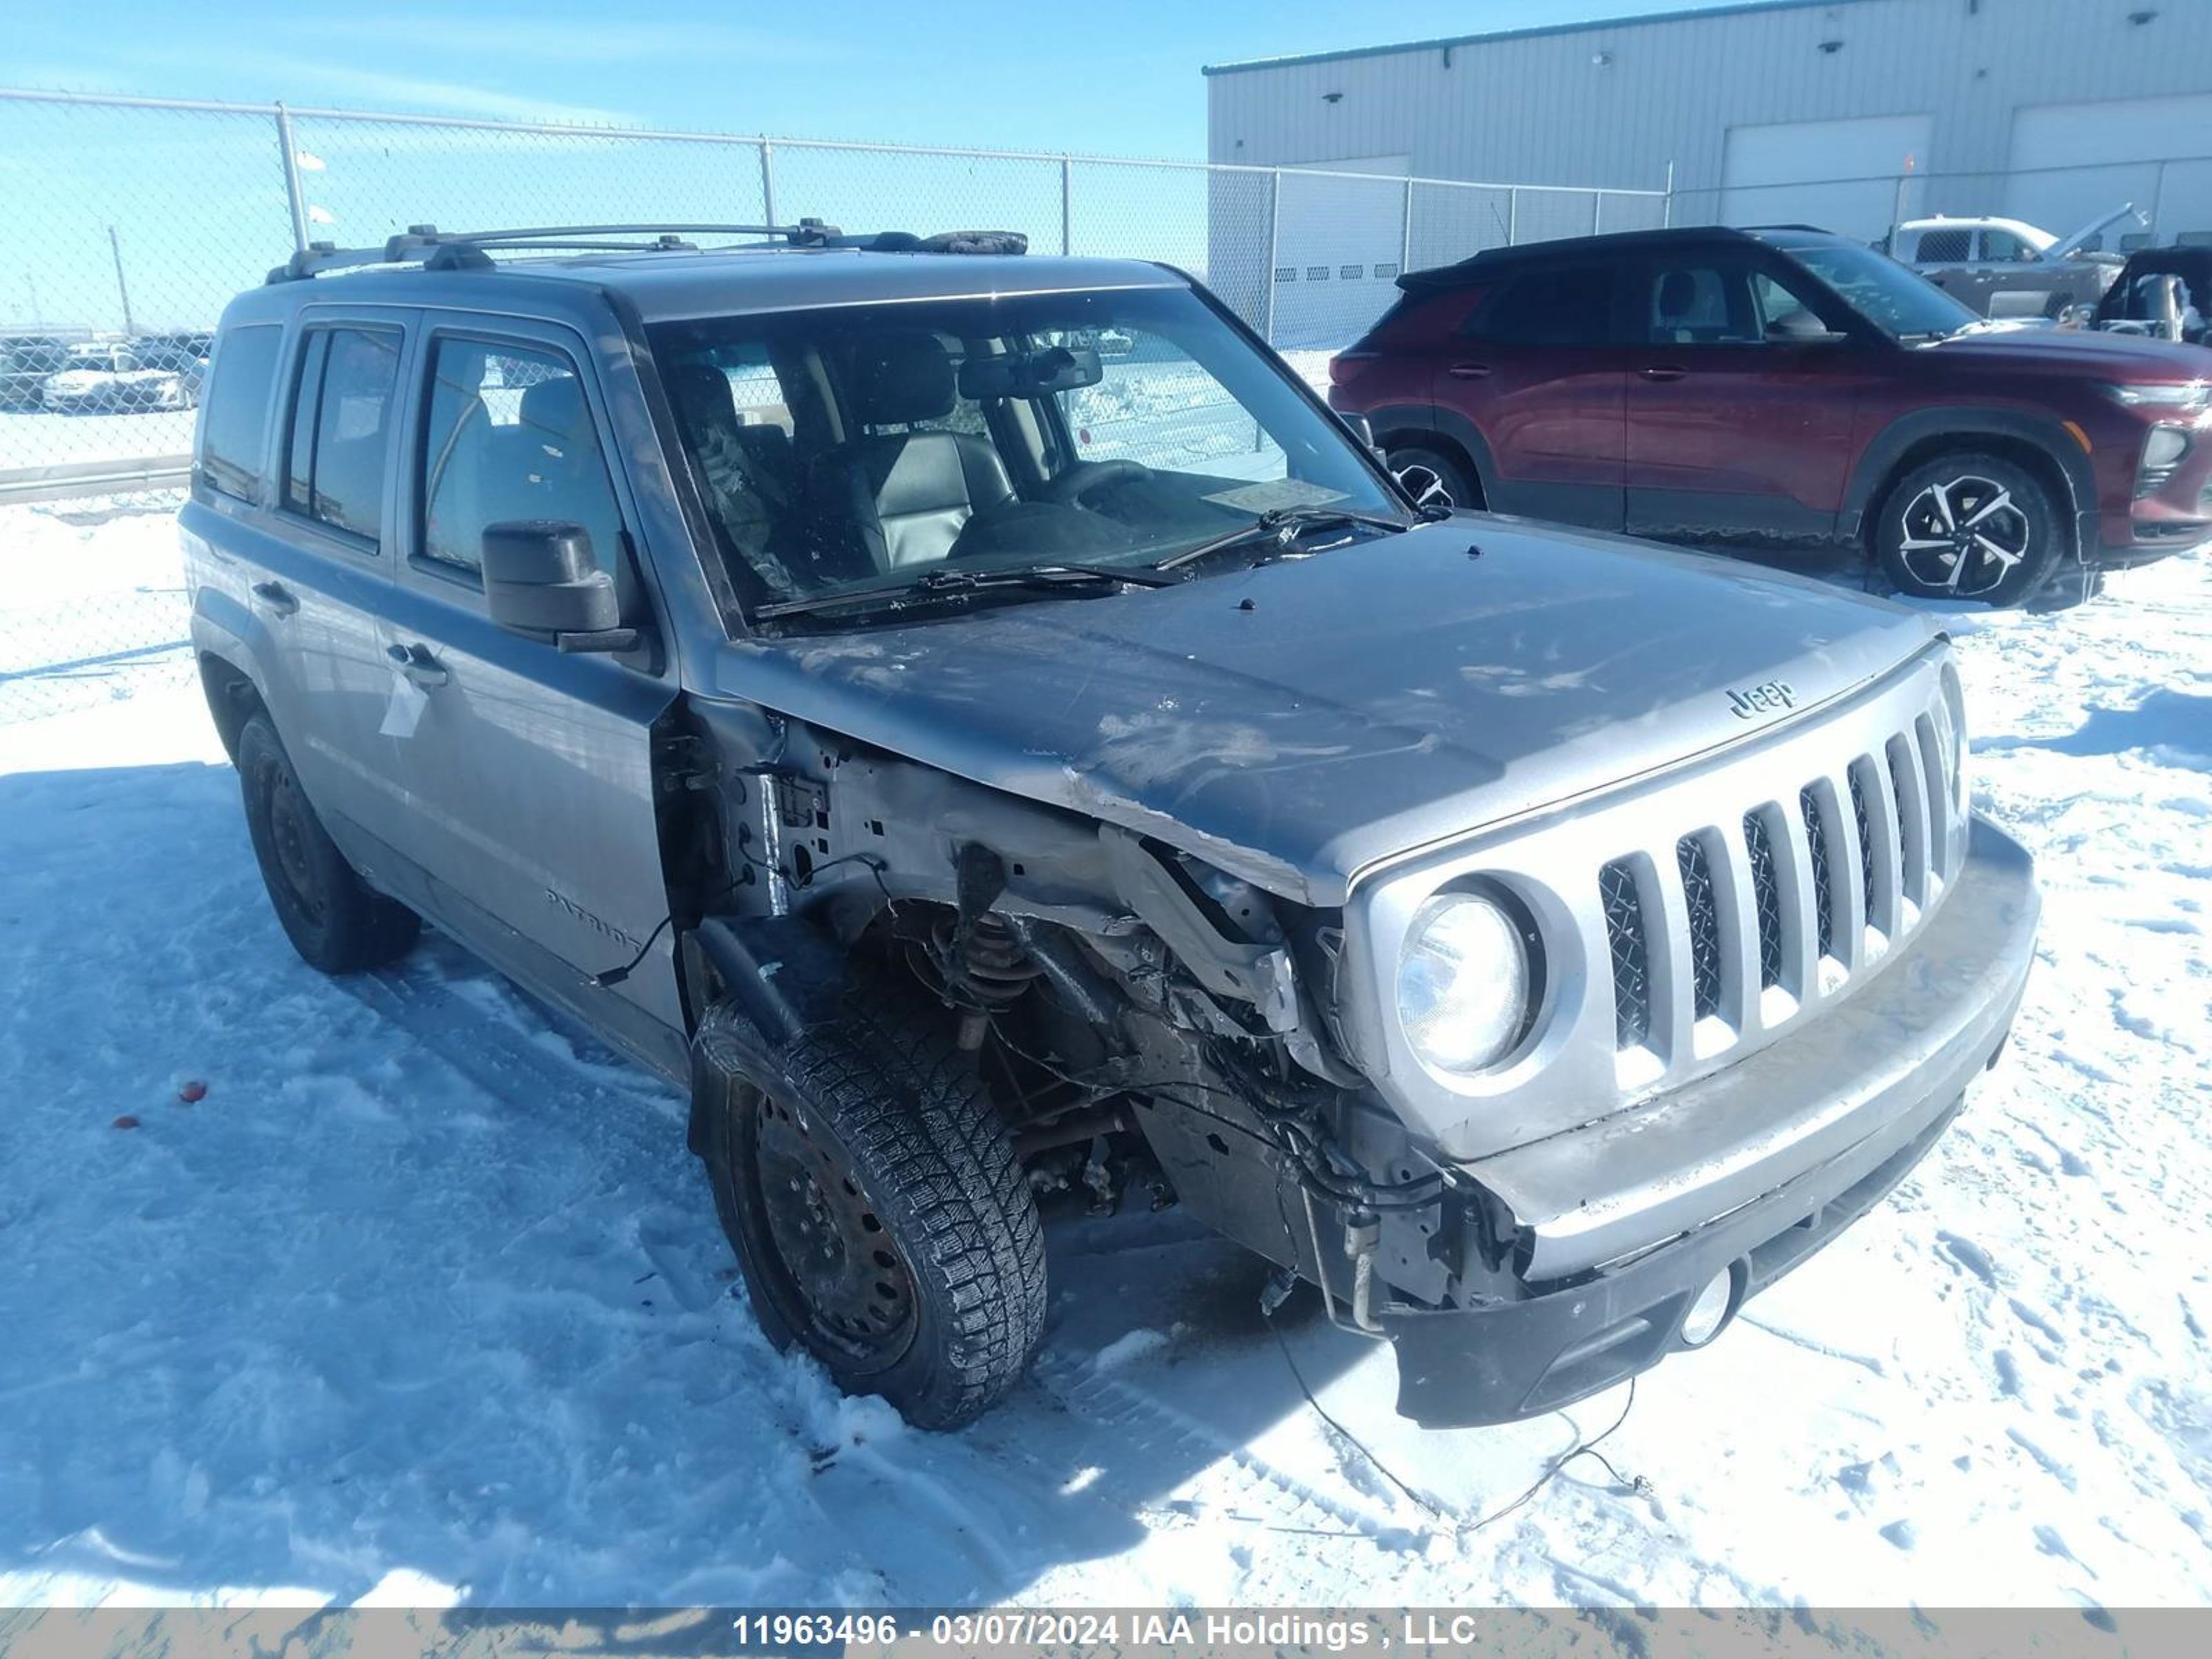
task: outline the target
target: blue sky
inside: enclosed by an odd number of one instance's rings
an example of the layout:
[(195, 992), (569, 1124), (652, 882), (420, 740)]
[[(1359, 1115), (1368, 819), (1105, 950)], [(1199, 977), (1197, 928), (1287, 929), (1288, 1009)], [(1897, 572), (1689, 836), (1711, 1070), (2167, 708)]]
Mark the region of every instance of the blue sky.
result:
[(0, 85), (214, 98), (828, 137), (1196, 158), (1205, 151), (1204, 64), (1675, 8), (1695, 0), (1396, 0), (1389, 8), (1356, 9), (1323, 0), (1129, 0), (1119, 5), (1032, 0), (844, 0), (822, 6), (668, 0), (629, 9), (601, 0), (493, 0), (483, 5), (238, 0), (191, 5), (143, 0), (64, 0), (15, 6), (0, 46)]
[[(411, 223), (754, 222), (765, 213), (759, 156), (739, 146), (623, 139), (619, 130), (641, 128), (1194, 160), (1206, 152), (1203, 64), (1665, 9), (1657, 0), (1400, 0), (1385, 13), (1309, 0), (836, 0), (830, 6), (661, 0), (625, 14), (617, 0), (490, 0), (439, 8), (434, 0), (0, 0), (0, 86), (606, 125), (617, 136), (576, 137), (304, 118), (295, 123), (310, 234), (348, 246), (374, 245)], [(289, 251), (291, 230), (273, 129), (267, 118), (0, 102), (0, 197), (29, 231), (0, 254), (0, 326), (124, 327), (125, 270), (134, 328), (202, 326)], [(1054, 252), (1064, 232), (1058, 162), (917, 157), (787, 146), (775, 152), (775, 216), (813, 214), (850, 227), (987, 225), (1020, 230)], [(1258, 197), (1214, 199), (1199, 171), (1095, 166), (1074, 170), (1066, 232), (1071, 252), (1162, 258), (1203, 272), (1215, 219), (1257, 218)]]

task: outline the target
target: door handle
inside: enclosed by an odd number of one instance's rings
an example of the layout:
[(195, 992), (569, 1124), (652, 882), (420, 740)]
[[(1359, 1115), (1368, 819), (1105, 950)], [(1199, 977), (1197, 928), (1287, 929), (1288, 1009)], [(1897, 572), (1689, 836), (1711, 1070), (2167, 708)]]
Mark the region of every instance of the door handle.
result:
[(419, 689), (433, 689), (447, 684), (449, 675), (426, 646), (416, 643), (404, 646), (395, 644), (386, 647), (386, 654), (401, 674)]
[(1644, 368), (1641, 371), (1642, 377), (1650, 381), (1659, 382), (1670, 382), (1684, 379), (1687, 372), (1681, 368), (1671, 365), (1656, 365)]
[(289, 617), (297, 612), (300, 608), (299, 599), (280, 583), (272, 580), (252, 584), (251, 592), (278, 617)]
[(1465, 380), (1485, 378), (1492, 373), (1492, 367), (1486, 363), (1473, 362), (1462, 362), (1450, 365), (1446, 371), (1451, 377)]

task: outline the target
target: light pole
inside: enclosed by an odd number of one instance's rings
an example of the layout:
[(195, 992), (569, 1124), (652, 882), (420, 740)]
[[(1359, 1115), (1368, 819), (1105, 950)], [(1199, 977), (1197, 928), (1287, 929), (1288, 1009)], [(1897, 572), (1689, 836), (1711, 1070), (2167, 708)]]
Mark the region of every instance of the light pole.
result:
[(111, 224), (108, 230), (126, 338), (135, 338), (135, 330), (119, 247), (119, 240), (116, 228)]

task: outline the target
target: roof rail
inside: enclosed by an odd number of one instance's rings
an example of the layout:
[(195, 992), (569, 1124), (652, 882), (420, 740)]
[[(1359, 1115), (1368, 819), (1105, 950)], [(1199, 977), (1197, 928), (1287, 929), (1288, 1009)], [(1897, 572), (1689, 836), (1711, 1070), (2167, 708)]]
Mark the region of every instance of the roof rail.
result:
[[(585, 225), (447, 233), (430, 224), (415, 225), (378, 246), (347, 249), (325, 242), (312, 244), (267, 273), (268, 284), (308, 279), (325, 272), (377, 264), (413, 264), (435, 270), (491, 268), (493, 250), (638, 252), (697, 251), (687, 235), (705, 234), (755, 237), (794, 247), (824, 247), (878, 252), (1016, 254), (1026, 252), (1027, 236), (1011, 231), (959, 231), (924, 237), (901, 230), (848, 234), (817, 218), (802, 218), (794, 225), (693, 223)], [(609, 240), (640, 237), (646, 240)]]
[[(269, 284), (305, 279), (329, 271), (375, 264), (418, 264), (428, 270), (489, 268), (490, 250), (514, 249), (636, 252), (696, 250), (686, 235), (710, 234), (758, 237), (799, 246), (823, 245), (842, 238), (839, 228), (814, 219), (803, 219), (796, 225), (704, 223), (659, 224), (626, 223), (509, 228), (464, 233), (443, 232), (429, 223), (415, 225), (377, 246), (343, 249), (327, 242), (313, 243), (268, 273)], [(608, 240), (626, 237), (649, 238), (643, 241)]]

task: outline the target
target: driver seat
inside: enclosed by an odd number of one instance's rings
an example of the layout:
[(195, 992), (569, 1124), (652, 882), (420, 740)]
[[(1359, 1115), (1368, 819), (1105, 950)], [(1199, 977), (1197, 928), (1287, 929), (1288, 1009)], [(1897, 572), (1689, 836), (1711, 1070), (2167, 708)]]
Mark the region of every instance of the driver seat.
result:
[[(826, 511), (851, 526), (869, 563), (879, 574), (945, 559), (970, 518), (1010, 507), (1017, 496), (1004, 464), (989, 440), (968, 433), (908, 430), (855, 437), (828, 452), (817, 465), (817, 498)], [(942, 340), (933, 333), (911, 331), (864, 337), (854, 351), (847, 387), (847, 411), (853, 422), (867, 429), (941, 419), (956, 407), (957, 389), (954, 362)]]
[(1664, 343), (1692, 343), (1699, 337), (1689, 322), (1697, 307), (1698, 292), (1694, 274), (1688, 270), (1666, 270), (1658, 285), (1656, 297), (1655, 341)]

